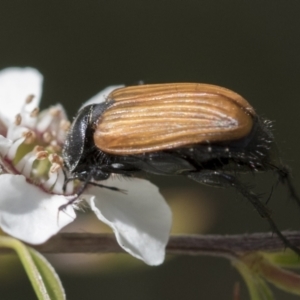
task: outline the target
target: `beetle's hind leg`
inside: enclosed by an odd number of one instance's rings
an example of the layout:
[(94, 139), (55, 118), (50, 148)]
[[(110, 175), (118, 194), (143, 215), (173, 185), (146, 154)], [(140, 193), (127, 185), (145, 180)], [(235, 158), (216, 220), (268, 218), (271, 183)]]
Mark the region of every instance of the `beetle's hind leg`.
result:
[(283, 235), (273, 220), (271, 216), (271, 211), (260, 201), (259, 196), (254, 193), (248, 188), (244, 185), (233, 175), (218, 171), (203, 171), (202, 172), (190, 173), (186, 176), (198, 182), (209, 185), (217, 187), (233, 187), (241, 194), (251, 203), (261, 216), (267, 220), (271, 228), (283, 242), (285, 246), (293, 250), (300, 256), (300, 250)]
[(282, 166), (281, 168), (274, 166), (272, 166), (275, 170), (278, 175), (280, 183), (287, 186), (289, 192), (289, 196), (296, 201), (299, 207), (300, 207), (300, 199), (292, 182), (291, 178), (291, 174), (289, 168), (285, 166)]

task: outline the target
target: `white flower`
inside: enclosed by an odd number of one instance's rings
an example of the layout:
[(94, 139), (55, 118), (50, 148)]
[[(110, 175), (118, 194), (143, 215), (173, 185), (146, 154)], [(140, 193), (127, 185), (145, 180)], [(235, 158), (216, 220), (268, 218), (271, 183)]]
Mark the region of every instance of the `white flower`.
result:
[[(0, 101), (1, 105), (0, 120), (0, 189), (1, 193), (0, 202), (0, 228), (5, 232), (19, 239), (32, 244), (39, 244), (44, 242), (76, 218), (75, 210), (77, 206), (68, 205), (63, 212), (58, 209), (73, 198), (80, 183), (69, 182), (64, 193), (63, 188), (65, 177), (62, 169), (63, 163), (60, 154), (69, 125), (65, 112), (61, 105), (56, 105), (40, 113), (38, 107), (41, 95), (43, 76), (33, 68), (9, 68), (0, 72)], [(148, 181), (140, 179), (124, 180), (112, 177), (101, 183), (127, 190), (126, 194), (92, 186), (88, 186), (81, 198), (85, 199), (98, 218), (112, 228), (121, 247), (135, 257), (141, 259), (150, 265), (157, 265), (163, 262), (171, 225), (171, 212), (157, 188)], [(118, 86), (106, 89), (91, 99), (89, 103), (103, 101), (109, 92)]]

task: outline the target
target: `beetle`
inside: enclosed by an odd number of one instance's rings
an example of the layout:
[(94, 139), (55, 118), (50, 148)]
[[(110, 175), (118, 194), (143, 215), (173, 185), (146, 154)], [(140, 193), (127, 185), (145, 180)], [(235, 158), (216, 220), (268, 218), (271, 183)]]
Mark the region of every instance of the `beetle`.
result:
[(289, 241), (277, 227), (271, 216), (270, 211), (255, 193), (239, 180), (238, 174), (247, 172), (272, 171), (276, 173), (282, 183), (286, 184), (292, 197), (300, 202), (291, 183), (289, 171), (281, 162), (274, 148), (274, 139), (271, 129), (271, 122), (258, 116), (252, 106), (240, 95), (228, 89), (214, 85), (195, 83), (170, 83), (129, 86), (113, 90), (104, 102), (85, 106), (79, 111), (72, 124), (63, 147), (63, 158), (66, 171), (70, 176), (66, 181), (77, 179), (84, 183), (76, 194), (80, 195), (89, 184), (118, 191), (118, 188), (102, 185), (99, 181), (107, 179), (113, 174), (119, 174), (128, 177), (136, 176), (140, 171), (160, 175), (174, 175), (185, 176), (200, 183), (218, 187), (232, 187), (245, 197), (268, 222), (272, 229), (287, 246), (300, 254), (300, 250)]

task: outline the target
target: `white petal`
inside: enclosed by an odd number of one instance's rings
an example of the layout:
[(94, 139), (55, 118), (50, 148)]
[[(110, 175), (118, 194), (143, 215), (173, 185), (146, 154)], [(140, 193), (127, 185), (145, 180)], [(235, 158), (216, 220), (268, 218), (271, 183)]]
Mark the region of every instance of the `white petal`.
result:
[(99, 219), (108, 225), (114, 230), (117, 240), (121, 247), (132, 255), (143, 260), (150, 265), (157, 265), (163, 262), (165, 254), (165, 247), (168, 241), (172, 220), (172, 215), (170, 209), (156, 187), (148, 181), (140, 179), (124, 179), (114, 178), (100, 183), (109, 186), (114, 186), (127, 191), (126, 194), (101, 188), (93, 187), (89, 188), (87, 192), (98, 196), (88, 199), (91, 208)]
[(7, 153), (12, 144), (12, 141), (11, 140), (4, 137), (5, 136), (0, 135), (0, 155), (4, 157)]
[(114, 85), (106, 88), (94, 96), (86, 102), (83, 104), (81, 108), (82, 108), (88, 105), (100, 103), (104, 102), (107, 98), (108, 96), (113, 90), (124, 87), (126, 85)]
[(44, 242), (59, 231), (63, 227), (73, 221), (75, 217), (75, 213), (72, 206), (68, 206), (65, 211), (58, 212), (59, 207), (68, 201), (64, 196), (52, 195), (46, 193), (37, 187), (27, 182), (24, 176), (20, 175), (2, 174), (0, 177), (0, 187), (1, 191), (0, 206), (0, 226), (4, 232), (26, 242), (33, 244), (39, 244)]
[(0, 117), (5, 123), (14, 121), (15, 115), (20, 112), (25, 102), (25, 99), (30, 95), (34, 95), (35, 97), (32, 102), (28, 106), (29, 112), (39, 105), (42, 89), (43, 76), (36, 70), (32, 68), (19, 68), (15, 67), (5, 69), (0, 72), (0, 102), (6, 104), (1, 106), (1, 113)]

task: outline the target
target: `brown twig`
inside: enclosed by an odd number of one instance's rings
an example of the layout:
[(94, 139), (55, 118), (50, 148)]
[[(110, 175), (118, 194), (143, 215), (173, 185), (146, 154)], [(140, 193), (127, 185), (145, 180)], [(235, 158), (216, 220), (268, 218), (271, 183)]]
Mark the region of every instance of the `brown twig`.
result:
[[(271, 233), (256, 233), (252, 234), (228, 235), (185, 235), (171, 236), (168, 244), (166, 248), (167, 253), (171, 254), (188, 255), (201, 255), (220, 256), (230, 258), (234, 258), (245, 252), (258, 251), (277, 251), (285, 248), (281, 240), (275, 235)], [(50, 239), (44, 244), (36, 246), (30, 246), (42, 253), (54, 254), (79, 253), (120, 253), (125, 251), (117, 244), (114, 234), (73, 233), (60, 233)], [(300, 232), (293, 232), (285, 231), (284, 234), (294, 245), (300, 247)], [(1, 248), (0, 254), (11, 252), (10, 250)]]
[[(273, 251), (285, 249), (280, 239), (271, 233), (256, 233), (254, 234), (228, 235), (185, 235), (171, 236), (167, 248), (167, 253), (171, 254), (190, 255), (210, 255), (227, 257), (231, 258), (245, 252), (262, 250), (263, 251)], [(32, 247), (42, 253), (118, 253), (123, 251), (117, 243), (113, 234), (73, 233), (60, 233), (53, 237), (44, 244)], [(300, 246), (300, 232), (284, 232), (285, 236), (296, 246)], [(0, 249), (0, 253), (5, 252), (4, 249)]]

